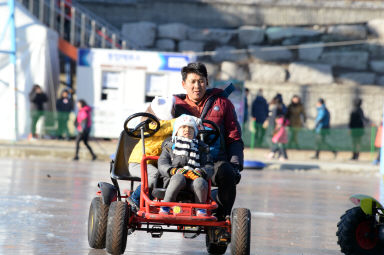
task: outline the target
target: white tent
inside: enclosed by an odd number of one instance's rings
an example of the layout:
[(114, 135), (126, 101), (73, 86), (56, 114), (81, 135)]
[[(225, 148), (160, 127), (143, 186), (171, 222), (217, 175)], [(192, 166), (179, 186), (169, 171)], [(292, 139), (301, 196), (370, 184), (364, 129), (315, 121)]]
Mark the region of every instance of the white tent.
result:
[[(15, 1), (15, 18), (16, 28), (17, 58), (16, 71), (17, 91), (14, 90), (13, 83), (13, 68), (10, 62), (10, 54), (0, 53), (0, 118), (1, 122), (0, 129), (0, 139), (5, 140), (13, 140), (27, 137), (30, 131), (30, 104), (28, 95), (34, 83), (39, 84), (48, 95), (49, 101), (45, 106), (46, 110), (51, 110), (55, 108), (55, 93), (59, 80), (58, 34), (44, 25), (25, 9), (19, 2)], [(7, 24), (9, 15), (9, 9), (7, 4), (7, 0), (0, 0), (0, 51), (9, 51), (11, 46), (10, 33), (10, 28)], [(18, 133), (15, 132), (15, 125), (18, 125)]]

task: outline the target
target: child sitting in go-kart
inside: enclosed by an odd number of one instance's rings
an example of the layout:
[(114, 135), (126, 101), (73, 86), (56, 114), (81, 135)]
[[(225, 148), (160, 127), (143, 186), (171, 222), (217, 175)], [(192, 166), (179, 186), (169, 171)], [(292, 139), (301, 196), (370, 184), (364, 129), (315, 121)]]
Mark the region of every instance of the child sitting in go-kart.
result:
[[(161, 146), (164, 140), (172, 134), (173, 128), (173, 124), (175, 120), (173, 117), (174, 101), (174, 97), (155, 97), (146, 111), (153, 114), (160, 119), (160, 128), (158, 132), (156, 132), (154, 136), (149, 137), (145, 139), (145, 147), (147, 156), (159, 156), (161, 152)], [(142, 158), (142, 144), (141, 139), (133, 149), (130, 156), (128, 161), (129, 165), (129, 172), (131, 176), (141, 177), (141, 167), (140, 163)], [(147, 164), (148, 182), (148, 186), (151, 191), (155, 186), (158, 178), (159, 172), (156, 166), (156, 161), (148, 161)], [(138, 206), (140, 198), (140, 184), (130, 197), (130, 199), (134, 206)]]
[[(176, 202), (176, 198), (180, 190), (185, 189), (192, 191), (194, 194), (196, 203), (206, 203), (208, 192), (208, 181), (213, 173), (213, 162), (210, 157), (208, 145), (196, 139), (198, 129), (197, 118), (192, 116), (183, 114), (175, 120), (171, 141), (165, 141), (163, 144), (163, 149), (158, 161), (158, 166), (160, 173), (165, 179), (170, 178), (163, 202)], [(170, 213), (170, 207), (161, 206), (159, 213), (165, 215)], [(206, 216), (208, 212), (204, 209), (198, 209), (196, 215), (199, 216)]]

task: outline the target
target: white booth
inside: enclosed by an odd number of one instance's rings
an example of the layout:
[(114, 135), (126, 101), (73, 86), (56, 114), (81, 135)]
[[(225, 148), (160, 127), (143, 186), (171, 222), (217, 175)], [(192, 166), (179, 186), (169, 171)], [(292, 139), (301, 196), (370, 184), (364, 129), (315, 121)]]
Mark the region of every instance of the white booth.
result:
[(149, 103), (156, 96), (168, 96), (174, 94), (185, 92), (181, 85), (181, 77), (180, 70), (182, 67), (195, 60), (195, 56), (177, 53), (166, 53), (137, 51), (102, 49), (79, 49), (78, 54), (77, 77), (77, 99), (84, 99), (93, 109), (93, 123), (92, 132), (94, 137), (107, 138), (114, 138), (118, 137), (123, 128), (124, 120), (130, 115), (137, 112), (144, 111)]

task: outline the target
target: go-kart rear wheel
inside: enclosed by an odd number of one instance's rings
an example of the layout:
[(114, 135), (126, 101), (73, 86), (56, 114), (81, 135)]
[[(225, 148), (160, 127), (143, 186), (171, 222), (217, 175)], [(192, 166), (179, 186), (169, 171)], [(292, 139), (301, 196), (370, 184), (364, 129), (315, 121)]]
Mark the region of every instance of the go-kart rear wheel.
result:
[(129, 211), (128, 213), (129, 208), (126, 202), (116, 201), (111, 203), (108, 215), (108, 219), (106, 239), (106, 248), (109, 253), (114, 254), (123, 254), (125, 250), (126, 246), (128, 229)]
[(88, 228), (88, 241), (91, 248), (101, 249), (105, 249), (106, 234), (108, 215), (109, 206), (104, 204), (101, 197), (94, 197), (91, 203), (89, 211)]
[(251, 214), (249, 209), (243, 208), (236, 208), (232, 211), (231, 220), (231, 254), (238, 255), (246, 255), (250, 254), (250, 243), (251, 221)]
[(215, 243), (213, 235), (214, 235), (214, 230), (212, 230), (210, 229), (206, 235), (206, 244), (207, 252), (210, 254), (215, 254), (220, 255), (225, 253), (227, 249), (227, 244), (221, 244)]
[(368, 216), (364, 213), (360, 207), (355, 207), (346, 211), (346, 213), (342, 216), (338, 225), (338, 230), (336, 234), (338, 238), (338, 243), (340, 246), (343, 253), (347, 255), (372, 255), (383, 254), (384, 250), (384, 246), (380, 244), (378, 234), (378, 229), (374, 228), (374, 224), (375, 218), (372, 216)]

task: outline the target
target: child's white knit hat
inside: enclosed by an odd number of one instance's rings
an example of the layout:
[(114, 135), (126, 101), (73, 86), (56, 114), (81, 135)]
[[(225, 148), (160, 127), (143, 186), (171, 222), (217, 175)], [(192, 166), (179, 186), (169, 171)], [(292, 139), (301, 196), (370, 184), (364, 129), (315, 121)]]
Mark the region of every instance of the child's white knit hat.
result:
[(196, 137), (198, 130), (199, 125), (201, 125), (201, 120), (195, 117), (190, 115), (183, 114), (177, 118), (174, 123), (172, 137), (172, 139), (176, 136), (177, 132), (181, 126), (186, 125), (194, 128), (194, 137)]

